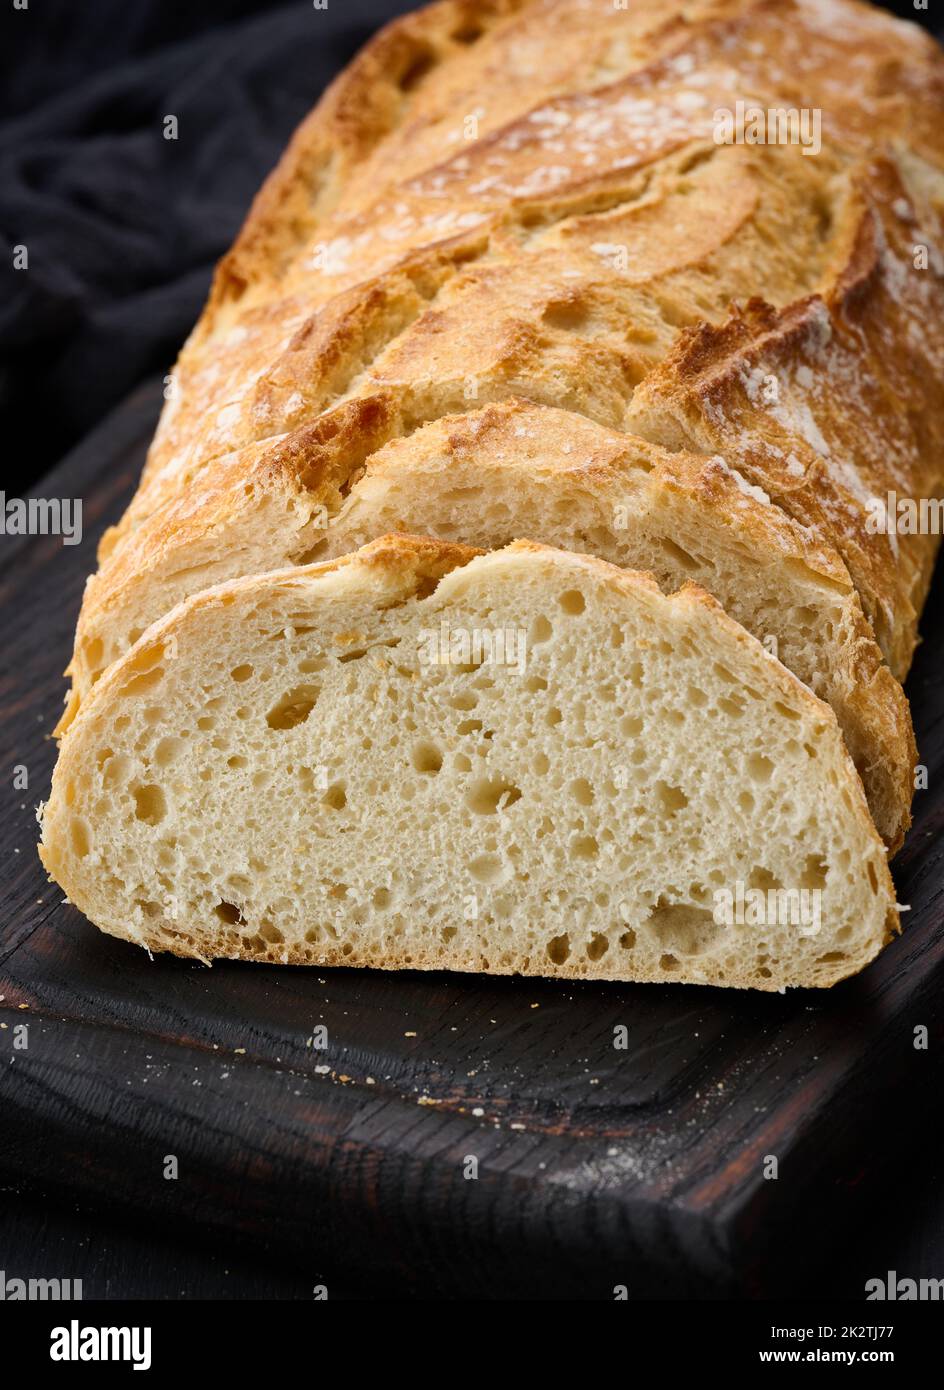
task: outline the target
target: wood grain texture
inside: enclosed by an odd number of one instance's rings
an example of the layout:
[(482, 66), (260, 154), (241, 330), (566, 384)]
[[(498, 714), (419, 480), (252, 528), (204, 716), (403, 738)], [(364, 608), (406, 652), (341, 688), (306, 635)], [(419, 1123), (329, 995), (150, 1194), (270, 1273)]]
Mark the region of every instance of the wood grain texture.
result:
[[(98, 532), (119, 514), (134, 484), (160, 401), (155, 386), (139, 392), (43, 485), (42, 496), (83, 496), (86, 532), (82, 545), (64, 549), (56, 538), (3, 539), (0, 560), (5, 660), (0, 682), (0, 836), (0, 1175), (17, 1186), (71, 1194), (170, 1233), (202, 1229), (377, 1291), (471, 1297), (610, 1297), (616, 1283), (636, 1297), (757, 1293), (853, 1220), (867, 1220), (875, 1183), (892, 1168), (907, 1173), (911, 1147), (929, 1136), (941, 1076), (943, 947), (941, 847), (942, 681), (940, 584), (924, 617), (925, 640), (908, 686), (931, 790), (917, 793), (914, 828), (894, 867), (900, 901), (911, 904), (903, 935), (867, 972), (830, 992), (759, 996), (706, 989), (247, 966), (156, 959), (92, 929), (46, 880), (35, 854), (35, 804), (46, 792), (55, 750), (47, 735), (59, 711), (72, 628)], [(912, 1030), (922, 1023), (931, 1031), (928, 1051), (915, 1051)], [(13, 1051), (13, 1028), (29, 1023), (28, 1049)], [(29, 791), (12, 788), (15, 765), (29, 768)], [(779, 1159), (778, 1181), (762, 1177), (766, 1154)], [(162, 1176), (168, 1153), (180, 1160), (177, 1181)], [(628, 1028), (629, 1048), (613, 1049), (615, 1026)], [(319, 1024), (328, 1027), (328, 1047), (309, 1045)], [(469, 1157), (478, 1160), (478, 1179), (463, 1176)]]

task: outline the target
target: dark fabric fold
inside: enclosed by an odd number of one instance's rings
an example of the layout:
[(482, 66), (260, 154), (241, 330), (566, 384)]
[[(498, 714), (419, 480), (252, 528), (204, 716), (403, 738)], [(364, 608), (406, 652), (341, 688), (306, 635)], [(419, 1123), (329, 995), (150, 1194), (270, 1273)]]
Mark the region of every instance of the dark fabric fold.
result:
[[(166, 0), (33, 0), (25, 12), (4, 7), (0, 160), (0, 230), (4, 244), (0, 315), (0, 403), (5, 439), (23, 441), (4, 450), (3, 485), (8, 491), (27, 487), (146, 375), (169, 369), (205, 298), (213, 265), (233, 239), (254, 195), (296, 126), (338, 70), (383, 21), (412, 6), (405, 0), (330, 0), (326, 11), (304, 2), (269, 8), (254, 0), (216, 0), (189, 6)], [(14, 246), (27, 247), (28, 270), (13, 269)], [(164, 139), (164, 117), (177, 119), (177, 140)]]

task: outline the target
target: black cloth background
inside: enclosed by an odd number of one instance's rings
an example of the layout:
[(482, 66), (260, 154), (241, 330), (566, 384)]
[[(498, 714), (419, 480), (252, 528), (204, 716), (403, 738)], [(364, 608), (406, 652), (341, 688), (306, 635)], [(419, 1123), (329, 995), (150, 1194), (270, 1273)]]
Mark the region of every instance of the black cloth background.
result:
[[(25, 11), (4, 0), (0, 33), (0, 231), (3, 265), (0, 295), (0, 412), (3, 445), (0, 486), (10, 494), (28, 488), (143, 378), (168, 369), (204, 301), (213, 264), (231, 241), (261, 180), (277, 159), (292, 130), (335, 73), (382, 22), (414, 6), (414, 0), (329, 0), (325, 11), (307, 0), (276, 6), (253, 0), (29, 0)], [(931, 25), (939, 18), (901, 0), (890, 8)], [(12, 270), (13, 245), (28, 247), (29, 270)], [(177, 116), (179, 139), (163, 139), (163, 117)]]
[[(276, 6), (253, 0), (31, 0), (24, 12), (3, 0), (0, 71), (0, 226), (3, 266), (0, 294), (0, 487), (12, 495), (32, 484), (140, 381), (169, 368), (204, 302), (213, 265), (232, 240), (263, 177), (276, 162), (293, 129), (331, 79), (382, 22), (413, 6), (406, 0), (329, 0), (328, 10), (316, 10), (310, 0)], [(29, 270), (12, 270), (12, 246), (28, 247)], [(163, 117), (177, 116), (179, 139), (163, 139)]]

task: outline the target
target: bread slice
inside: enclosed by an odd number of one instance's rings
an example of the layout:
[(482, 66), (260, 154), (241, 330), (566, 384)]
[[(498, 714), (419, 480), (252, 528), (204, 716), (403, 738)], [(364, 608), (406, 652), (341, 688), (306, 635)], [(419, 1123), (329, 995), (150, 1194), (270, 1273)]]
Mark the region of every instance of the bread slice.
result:
[(154, 625), (101, 679), (64, 738), (43, 825), (42, 860), (76, 905), (104, 930), (148, 947), (189, 956), (653, 981), (684, 981), (766, 989), (832, 984), (872, 960), (896, 927), (895, 899), (884, 853), (833, 714), (698, 587), (665, 597), (651, 578), (527, 541), (487, 554), (428, 539), (389, 536), (337, 561), (228, 582), (192, 598)]
[(446, 418), (384, 443), (395, 418), (389, 409), (347, 409), (326, 438), (314, 430), (301, 450), (271, 448), (256, 461), (238, 457), (217, 469), (212, 485), (169, 503), (139, 528), (134, 546), (120, 548), (89, 583), (81, 613), (72, 670), (76, 700), (86, 697), (98, 675), (152, 623), (178, 602), (221, 580), (345, 554), (384, 534), (406, 529), (491, 550), (525, 534), (629, 568), (650, 571), (668, 593), (690, 581), (699, 584), (834, 710), (865, 789), (876, 826), (893, 852), (908, 830), (916, 753), (907, 699), (883, 660), (842, 560), (718, 457), (669, 452), (566, 411), (514, 400)]

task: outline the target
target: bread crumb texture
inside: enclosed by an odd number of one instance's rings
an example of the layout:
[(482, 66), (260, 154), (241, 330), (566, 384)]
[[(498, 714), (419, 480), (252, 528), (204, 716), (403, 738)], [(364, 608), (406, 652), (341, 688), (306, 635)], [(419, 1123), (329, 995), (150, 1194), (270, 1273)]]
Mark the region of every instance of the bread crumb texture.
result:
[[(65, 738), (43, 824), (43, 859), (74, 902), (102, 928), (151, 948), (204, 957), (706, 983), (767, 989), (830, 983), (860, 968), (879, 950), (896, 915), (885, 855), (832, 713), (695, 586), (667, 598), (649, 577), (527, 542), (481, 556), (454, 546), (401, 537), (382, 540), (342, 562), (231, 582), (191, 600), (155, 627), (107, 673)], [(820, 905), (800, 920), (741, 921), (718, 906), (744, 900), (748, 891)]]

